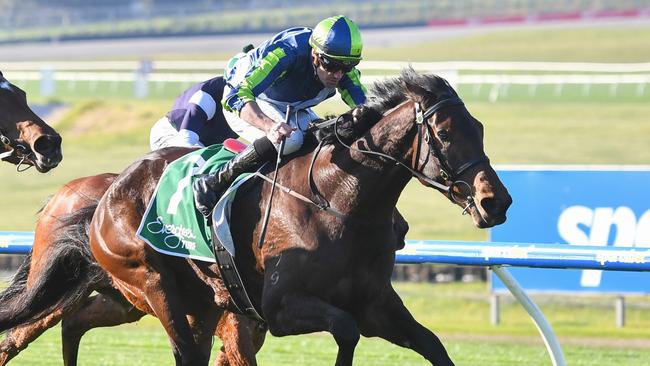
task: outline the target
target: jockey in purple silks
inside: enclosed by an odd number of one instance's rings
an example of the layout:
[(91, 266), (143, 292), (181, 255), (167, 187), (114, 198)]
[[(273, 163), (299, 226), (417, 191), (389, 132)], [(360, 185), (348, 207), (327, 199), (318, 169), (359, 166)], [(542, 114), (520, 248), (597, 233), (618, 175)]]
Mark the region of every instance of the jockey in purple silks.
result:
[(221, 76), (193, 85), (178, 96), (172, 109), (163, 117), (155, 123), (150, 132), (150, 149), (155, 150), (170, 146), (193, 147), (203, 147), (222, 142), (228, 138), (237, 138), (238, 136), (226, 123), (220, 104), (225, 84), (224, 78)]

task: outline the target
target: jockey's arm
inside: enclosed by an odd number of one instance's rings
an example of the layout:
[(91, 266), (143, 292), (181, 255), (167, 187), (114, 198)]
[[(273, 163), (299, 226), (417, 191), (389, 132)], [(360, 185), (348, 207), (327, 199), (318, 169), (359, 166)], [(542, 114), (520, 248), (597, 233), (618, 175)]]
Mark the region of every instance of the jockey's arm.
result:
[(275, 121), (262, 112), (255, 100), (255, 97), (272, 85), (274, 81), (284, 73), (295, 60), (293, 52), (290, 47), (284, 48), (280, 45), (275, 48), (269, 49), (255, 67), (251, 69), (245, 79), (241, 82), (231, 91), (229, 95), (225, 95), (222, 103), (225, 110), (228, 111), (238, 113), (241, 119), (265, 132), (270, 141), (277, 144), (281, 141), (282, 137), (290, 135), (293, 130), (290, 126), (282, 121)]
[(283, 136), (289, 136), (293, 130), (293, 128), (287, 124), (281, 121), (275, 121), (266, 115), (255, 101), (248, 101), (242, 108), (240, 112), (240, 118), (241, 118), (250, 124), (265, 132), (270, 141), (278, 144)]
[(204, 123), (209, 119), (206, 112), (198, 105), (194, 104), (190, 104), (186, 112), (178, 132), (175, 145), (179, 146), (198, 147), (203, 147), (199, 140), (200, 140), (199, 131), (200, 124)]
[(242, 108), (240, 112), (240, 118), (268, 134), (269, 130), (278, 123), (266, 115), (255, 101), (250, 101), (245, 104)]
[(355, 68), (343, 76), (338, 85), (337, 88), (342, 99), (351, 109), (365, 102), (366, 100), (366, 89), (361, 82), (361, 75), (358, 69)]

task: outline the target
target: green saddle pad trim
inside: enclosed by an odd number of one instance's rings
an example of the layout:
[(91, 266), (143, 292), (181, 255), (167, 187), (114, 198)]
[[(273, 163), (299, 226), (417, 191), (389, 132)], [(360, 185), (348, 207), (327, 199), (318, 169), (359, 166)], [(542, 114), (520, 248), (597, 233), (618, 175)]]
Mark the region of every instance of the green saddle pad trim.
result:
[(212, 250), (210, 229), (205, 218), (195, 208), (192, 186), (195, 175), (213, 172), (218, 170), (220, 166), (232, 159), (236, 154), (226, 149), (220, 143), (192, 152), (178, 159), (167, 166), (160, 179), (137, 231), (137, 235), (154, 249), (159, 252), (175, 256), (211, 262), (215, 262), (215, 258)]

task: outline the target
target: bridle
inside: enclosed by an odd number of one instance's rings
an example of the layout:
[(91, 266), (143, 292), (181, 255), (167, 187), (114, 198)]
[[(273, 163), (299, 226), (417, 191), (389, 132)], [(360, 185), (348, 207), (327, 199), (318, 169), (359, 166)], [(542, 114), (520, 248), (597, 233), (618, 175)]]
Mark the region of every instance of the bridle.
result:
[[(34, 160), (34, 153), (29, 146), (16, 140), (13, 140), (0, 130), (0, 145), (5, 151), (0, 153), (0, 159), (8, 159), (13, 157), (17, 159), (16, 169), (18, 172), (22, 172), (28, 169), (33, 165), (28, 163), (29, 162)], [(0, 76), (1, 82), (11, 85), (3, 76), (1, 71)], [(23, 166), (27, 166), (24, 169)]]
[(19, 160), (15, 167), (18, 172), (23, 172), (33, 166), (27, 162), (32, 161), (34, 153), (29, 146), (17, 141), (11, 139), (0, 130), (0, 146), (6, 150), (0, 153), (0, 159), (7, 159), (13, 157)]
[[(340, 117), (334, 122), (334, 132), (337, 138), (342, 145), (351, 150), (366, 154), (379, 156), (388, 159), (405, 168), (415, 177), (436, 189), (447, 195), (450, 200), (463, 206), (463, 214), (468, 213), (471, 208), (475, 206), (474, 200), (471, 194), (472, 189), (470, 184), (457, 178), (469, 169), (481, 163), (489, 162), (489, 158), (484, 154), (479, 157), (467, 162), (455, 169), (451, 167), (448, 161), (434, 142), (434, 134), (428, 121), (435, 113), (444, 108), (449, 106), (464, 105), (463, 101), (457, 97), (450, 97), (439, 101), (423, 112), (419, 102), (415, 102), (415, 123), (418, 127), (418, 133), (417, 148), (414, 160), (414, 167), (409, 166), (397, 159), (389, 155), (374, 151), (355, 148), (346, 144), (340, 138), (337, 131), (337, 124)], [(443, 183), (431, 178), (416, 170), (419, 159), (422, 142), (423, 137), (428, 146), (429, 152), (439, 161), (440, 176), (443, 180)], [(467, 187), (469, 195), (459, 198), (454, 195), (454, 187), (459, 192), (463, 192), (463, 186)]]
[[(465, 163), (456, 169), (452, 168), (448, 161), (433, 141), (434, 137), (431, 127), (427, 122), (436, 112), (448, 106), (465, 105), (458, 96), (441, 100), (423, 112), (419, 103), (415, 102), (415, 123), (418, 127), (417, 149), (414, 161), (415, 168), (410, 166), (391, 156), (380, 152), (355, 148), (345, 143), (338, 134), (338, 123), (342, 116), (330, 121), (324, 122), (309, 128), (323, 128), (334, 124), (334, 133), (340, 143), (349, 150), (369, 155), (375, 155), (385, 158), (406, 169), (415, 177), (447, 195), (450, 200), (463, 206), (463, 214), (468, 213), (475, 203), (471, 193), (471, 185), (457, 178), (471, 168), (479, 164), (489, 162), (489, 158), (484, 155)], [(277, 187), (286, 193), (307, 203), (315, 205), (320, 209), (328, 212), (339, 218), (345, 218), (344, 214), (330, 206), (329, 202), (320, 194), (315, 186), (312, 173), (314, 164), (323, 144), (324, 140), (319, 143), (313, 154), (308, 173), (308, 180), (313, 199), (308, 198), (278, 183)], [(439, 162), (440, 175), (446, 184), (441, 183), (436, 180), (416, 171), (423, 137), (427, 143), (430, 152)], [(453, 191), (455, 187), (461, 187), (466, 186), (470, 194), (462, 199), (455, 196)], [(258, 171), (254, 174), (272, 184), (272, 180)]]
[[(471, 185), (465, 181), (458, 178), (469, 169), (479, 164), (489, 162), (489, 158), (484, 154), (463, 164), (455, 169), (451, 167), (448, 160), (442, 153), (440, 149), (434, 142), (434, 135), (431, 126), (427, 121), (437, 112), (441, 109), (450, 106), (464, 105), (463, 101), (457, 97), (453, 97), (439, 101), (424, 112), (422, 111), (419, 103), (415, 102), (415, 112), (416, 118), (415, 122), (418, 126), (418, 131), (417, 148), (414, 159), (414, 169), (409, 169), (414, 176), (446, 194), (452, 201), (465, 206), (462, 213), (466, 213), (475, 203), (471, 195), (465, 197), (459, 198), (454, 194), (454, 188), (457, 187), (459, 192), (462, 192), (462, 186), (468, 187), (468, 192), (471, 192)], [(440, 177), (448, 184), (441, 184), (416, 170), (420, 155), (421, 145), (423, 137), (429, 147), (429, 151), (439, 162)]]

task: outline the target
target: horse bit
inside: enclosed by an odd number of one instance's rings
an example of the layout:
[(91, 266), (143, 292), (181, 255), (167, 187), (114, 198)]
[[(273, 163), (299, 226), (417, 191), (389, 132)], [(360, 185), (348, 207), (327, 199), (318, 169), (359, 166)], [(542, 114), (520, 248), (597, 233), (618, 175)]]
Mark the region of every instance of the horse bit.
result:
[[(341, 144), (349, 149), (362, 153), (376, 155), (388, 159), (405, 168), (415, 177), (444, 193), (454, 202), (463, 207), (462, 215), (467, 214), (471, 208), (477, 206), (471, 194), (472, 189), (470, 184), (457, 178), (469, 169), (481, 163), (489, 162), (489, 158), (485, 154), (475, 159), (467, 162), (456, 169), (453, 169), (438, 147), (434, 142), (434, 135), (430, 125), (427, 122), (436, 112), (448, 106), (464, 105), (463, 101), (457, 97), (452, 97), (441, 100), (423, 112), (419, 103), (415, 102), (415, 123), (422, 128), (418, 127), (418, 134), (417, 149), (414, 161), (416, 168), (419, 161), (422, 137), (427, 143), (430, 151), (439, 163), (440, 176), (448, 185), (443, 184), (419, 172), (393, 157), (383, 153), (367, 150), (358, 149), (345, 144), (338, 135), (335, 121), (334, 133)], [(459, 192), (463, 192), (462, 187), (467, 187), (468, 195), (460, 199), (454, 195), (454, 187)], [(423, 138), (423, 128), (425, 133)]]
[[(21, 172), (25, 171), (33, 165), (25, 163), (32, 158), (33, 153), (29, 147), (24, 144), (11, 139), (0, 131), (0, 143), (6, 151), (0, 153), (0, 159), (10, 158), (8, 157), (14, 156), (20, 160), (16, 166), (16, 171)], [(27, 168), (20, 168), (24, 165)]]

